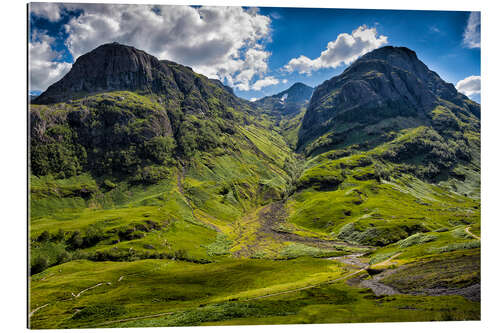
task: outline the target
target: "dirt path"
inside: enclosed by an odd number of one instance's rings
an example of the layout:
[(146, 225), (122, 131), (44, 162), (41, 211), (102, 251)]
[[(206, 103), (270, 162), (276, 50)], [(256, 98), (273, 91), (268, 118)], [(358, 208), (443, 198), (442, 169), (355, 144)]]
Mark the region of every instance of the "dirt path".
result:
[(304, 243), (318, 247), (329, 248), (335, 248), (339, 246), (346, 246), (366, 249), (369, 250), (374, 248), (370, 246), (354, 245), (339, 241), (327, 240), (319, 238), (303, 236), (289, 232), (277, 231), (277, 227), (286, 222), (287, 216), (283, 201), (278, 201), (265, 206), (259, 213), (259, 218), (261, 225), (259, 232), (263, 233), (272, 234), (277, 239), (283, 241)]
[(29, 317), (32, 317), (34, 314), (35, 313), (45, 307), (49, 305), (51, 303), (46, 303), (48, 304), (45, 304), (41, 306), (38, 307), (29, 313)]
[[(361, 263), (357, 258), (365, 253), (358, 253), (356, 254), (348, 255), (348, 256), (328, 258), (331, 260), (337, 260), (343, 262), (348, 262), (351, 266), (359, 265), (363, 265), (360, 269), (338, 278), (324, 282), (319, 283), (303, 287), (285, 291), (255, 297), (244, 300), (246, 301), (270, 297), (280, 295), (286, 294), (309, 289), (324, 285), (330, 284), (341, 281), (358, 274), (362, 272), (371, 267), (371, 265)], [(379, 279), (375, 281), (376, 283), (369, 284), (367, 287), (373, 290), (375, 294), (382, 291), (386, 294), (392, 294), (399, 293), (395, 289), (391, 287), (378, 282)], [(402, 253), (397, 253), (389, 258), (383, 262), (378, 264), (384, 264), (384, 265), (400, 255)], [(372, 289), (373, 287), (376, 291)]]
[(278, 201), (258, 208), (254, 211), (246, 215), (236, 222), (235, 226), (238, 234), (233, 244), (233, 248), (238, 246), (242, 247), (232, 254), (237, 257), (250, 257), (263, 248), (279, 257), (279, 251), (275, 248), (281, 246), (276, 244), (282, 244), (286, 242), (291, 242), (300, 243), (314, 247), (332, 251), (337, 251), (343, 247), (355, 247), (361, 250), (363, 249), (370, 250), (374, 249), (372, 246), (355, 245), (340, 241), (324, 239), (319, 237), (303, 236), (290, 232), (280, 230), (280, 226), (286, 224), (288, 216), (283, 201)]
[(474, 238), (478, 240), (480, 240), (480, 237), (476, 235), (471, 232), (470, 231), (470, 226), (469, 226), (465, 228), (465, 232)]
[[(390, 275), (398, 269), (390, 269), (378, 274), (374, 275), (369, 279), (364, 279), (362, 278), (355, 280), (348, 281), (348, 284), (353, 285), (358, 285), (362, 287), (371, 289), (373, 293), (377, 296), (384, 295), (388, 295), (401, 294), (398, 290), (388, 285), (384, 284), (379, 281), (389, 275)], [(328, 258), (332, 260), (336, 260), (341, 262), (358, 268), (362, 266), (361, 270), (375, 269), (377, 267), (383, 266), (387, 264), (392, 260), (398, 257), (402, 253), (397, 253), (389, 258), (379, 263), (373, 265), (365, 264), (357, 258), (363, 254), (361, 252), (360, 254), (356, 254), (340, 257)]]
[(371, 265), (371, 268), (374, 268), (376, 266), (383, 266), (387, 264), (392, 260), (401, 255), (403, 253), (398, 253), (385, 260), (381, 262)]
[(99, 287), (99, 286), (107, 284), (107, 285), (111, 285), (111, 282), (102, 282), (90, 287), (85, 289), (77, 293), (78, 294), (71, 293), (73, 297), (78, 298), (80, 295), (89, 290)]

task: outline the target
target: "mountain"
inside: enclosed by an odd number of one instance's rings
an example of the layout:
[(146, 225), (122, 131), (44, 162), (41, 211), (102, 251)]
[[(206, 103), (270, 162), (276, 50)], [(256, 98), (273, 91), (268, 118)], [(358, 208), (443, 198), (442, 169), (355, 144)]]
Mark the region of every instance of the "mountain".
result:
[[(480, 118), (480, 106), (458, 92), (452, 84), (444, 82), (439, 76), (418, 59), (414, 51), (401, 47), (386, 46), (373, 51), (359, 58), (340, 75), (326, 81), (315, 89), (301, 126), (298, 143), (299, 149), (303, 150), (308, 146), (324, 146), (324, 143), (319, 144), (318, 139), (329, 133), (328, 144), (335, 145), (345, 142), (347, 137), (355, 135), (367, 127), (387, 119), (400, 117), (411, 119), (413, 123), (426, 124), (432, 122), (435, 117), (433, 113), (441, 106), (456, 116), (469, 115)], [(389, 128), (396, 130), (408, 126), (405, 121)], [(451, 114), (450, 124), (441, 123), (443, 125), (453, 125), (454, 118)], [(436, 126), (439, 121), (435, 119)]]
[(300, 110), (310, 99), (314, 89), (300, 82), (294, 84), (289, 88), (277, 94), (262, 98), (254, 102), (254, 104), (262, 108), (266, 111), (274, 115), (289, 116), (296, 115)]
[(235, 96), (230, 88), (226, 87), (219, 81), (209, 79), (192, 71), (189, 67), (158, 59), (133, 47), (114, 43), (103, 45), (78, 58), (69, 73), (34, 100), (30, 108), (32, 163), (32, 170), (37, 176), (51, 173), (73, 175), (85, 170), (100, 174), (133, 174), (151, 164), (163, 163), (168, 158), (187, 158), (199, 151), (234, 148), (233, 137), (239, 125), (249, 122), (254, 109), (249, 103)]
[[(480, 190), (480, 106), (455, 90), (453, 85), (445, 82), (417, 58), (415, 52), (403, 47), (388, 46), (375, 50), (359, 58), (340, 75), (332, 78), (315, 88), (298, 133), (297, 150), (305, 155), (306, 161), (295, 181), (288, 203), (291, 214), (289, 218), (293, 223), (312, 229), (335, 234), (340, 239), (363, 244), (384, 245), (399, 241), (416, 233), (424, 233), (437, 229), (429, 226), (433, 223), (466, 223), (478, 223), (478, 202)], [(456, 211), (450, 215), (444, 212), (449, 203)]]
[[(236, 324), (274, 323), (277, 317), (281, 323), (371, 321), (376, 317), (393, 321), (480, 319), (480, 275), (480, 108), (426, 67), (409, 48), (386, 47), (365, 54), (343, 72), (313, 89), (299, 83), (282, 92), (252, 103), (239, 98), (229, 88), (182, 65), (158, 59), (132, 47), (114, 43), (101, 46), (78, 59), (68, 74), (29, 104), (30, 328), (110, 327), (119, 323), (128, 326), (166, 326), (223, 323)], [(61, 295), (78, 292), (70, 302), (61, 306)], [(266, 297), (287, 293), (286, 299)]]
[(271, 96), (267, 96), (258, 100), (253, 103), (261, 112), (269, 116), (274, 122), (276, 127), (291, 147), (294, 148), (297, 142), (299, 128), (308, 103), (314, 89), (302, 83), (298, 82), (287, 89), (277, 94)]
[(69, 72), (60, 80), (52, 85), (35, 100), (33, 104), (52, 104), (108, 91), (134, 91), (146, 94), (161, 94), (165, 99), (186, 111), (195, 113), (206, 112), (213, 106), (209, 104), (208, 100), (213, 97), (221, 100), (232, 107), (244, 107), (245, 102), (234, 95), (231, 88), (224, 86), (220, 81), (209, 79), (194, 72), (189, 67), (183, 66), (167, 60), (159, 60), (155, 57), (133, 47), (120, 44), (116, 42), (102, 45), (78, 58)]

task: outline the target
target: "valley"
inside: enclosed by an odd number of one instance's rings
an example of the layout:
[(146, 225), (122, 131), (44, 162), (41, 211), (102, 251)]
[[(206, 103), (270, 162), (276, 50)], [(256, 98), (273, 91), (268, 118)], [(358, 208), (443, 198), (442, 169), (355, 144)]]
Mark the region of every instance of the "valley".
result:
[(70, 72), (30, 104), (30, 296), (29, 320), (31, 328), (125, 327), (461, 320), (480, 320), (480, 250), (481, 246), (480, 157), (480, 107), (427, 68), (409, 48), (382, 47), (361, 57), (341, 74), (314, 88), (296, 83), (282, 93), (251, 102), (236, 97), (230, 89), (181, 65), (158, 59), (132, 47), (115, 43), (103, 45), (78, 59)]

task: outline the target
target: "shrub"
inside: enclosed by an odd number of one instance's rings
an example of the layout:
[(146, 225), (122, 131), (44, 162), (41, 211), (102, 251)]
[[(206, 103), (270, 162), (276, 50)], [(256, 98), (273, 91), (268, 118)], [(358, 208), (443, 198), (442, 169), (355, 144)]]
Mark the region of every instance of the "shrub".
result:
[(176, 147), (175, 140), (171, 137), (158, 136), (151, 139), (145, 142), (144, 149), (146, 156), (154, 162), (159, 164), (163, 164), (167, 163), (170, 159)]
[(152, 166), (147, 166), (139, 170), (136, 175), (132, 180), (133, 183), (148, 184), (155, 184), (161, 181), (170, 177), (170, 171), (168, 167), (162, 166), (150, 165)]
[(37, 256), (31, 260), (30, 269), (30, 275), (33, 275), (41, 272), (47, 268), (48, 266), (48, 258), (44, 255), (39, 255)]
[(71, 235), (69, 239), (67, 241), (68, 246), (73, 250), (75, 250), (81, 248), (84, 242), (82, 237), (80, 233), (80, 231), (74, 231)]
[(180, 260), (186, 260), (188, 259), (188, 255), (186, 250), (184, 249), (179, 249), (174, 252), (174, 258)]
[(398, 242), (398, 244), (400, 248), (404, 248), (419, 244), (421, 244), (433, 241), (437, 239), (437, 235), (428, 235), (421, 233), (417, 233), (415, 234), (410, 236), (405, 239)]
[(64, 240), (65, 236), (65, 234), (63, 230), (61, 229), (59, 229), (58, 232), (52, 235), (51, 240), (53, 242), (59, 242)]
[(85, 237), (83, 238), (83, 242), (82, 246), (85, 247), (89, 247), (93, 246), (105, 238), (105, 237), (101, 228), (97, 226), (93, 225), (90, 225), (85, 231)]
[(50, 239), (50, 235), (48, 231), (44, 231), (37, 237), (36, 241), (39, 242), (45, 242), (49, 240)]
[(120, 229), (118, 232), (118, 236), (121, 242), (122, 241), (126, 241), (143, 238), (144, 237), (144, 233), (135, 230), (135, 228), (123, 228), (125, 229)]
[(103, 181), (103, 183), (106, 188), (110, 189), (114, 189), (117, 185), (111, 181), (107, 179)]

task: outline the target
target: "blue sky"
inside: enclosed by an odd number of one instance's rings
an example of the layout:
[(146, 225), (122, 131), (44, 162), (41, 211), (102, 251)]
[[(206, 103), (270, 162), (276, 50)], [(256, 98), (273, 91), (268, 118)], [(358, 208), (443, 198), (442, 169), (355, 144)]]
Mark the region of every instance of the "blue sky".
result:
[(303, 82), (313, 87), (340, 73), (359, 56), (375, 48), (386, 45), (404, 46), (414, 50), (420, 59), (443, 78), (476, 101), (480, 101), (480, 21), (478, 13), (462, 12), (283, 8), (200, 7), (69, 4), (41, 4), (32, 4), (30, 18), (30, 70), (32, 91), (42, 91), (66, 74), (77, 57), (104, 43), (116, 41), (137, 47), (162, 59), (168, 59), (193, 67), (197, 72), (216, 78), (233, 87), (236, 94), (247, 99), (258, 98), (284, 90), (296, 82)]

